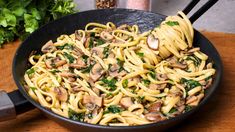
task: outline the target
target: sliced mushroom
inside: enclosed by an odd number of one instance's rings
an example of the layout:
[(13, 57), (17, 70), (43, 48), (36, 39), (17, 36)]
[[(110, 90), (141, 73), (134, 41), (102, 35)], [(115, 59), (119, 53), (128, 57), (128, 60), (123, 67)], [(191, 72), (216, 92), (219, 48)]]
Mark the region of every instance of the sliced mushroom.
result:
[(158, 122), (166, 119), (166, 117), (164, 117), (161, 113), (157, 112), (159, 113), (152, 112), (152, 113), (145, 114), (145, 118), (150, 121), (154, 122)]
[(84, 55), (83, 51), (79, 48), (75, 46), (74, 47), (74, 48), (72, 52), (74, 54), (79, 57), (82, 57), (80, 56)]
[(94, 87), (94, 88), (91, 89), (99, 96), (100, 94), (100, 90), (99, 89)]
[(56, 94), (56, 98), (59, 98), (57, 99), (64, 102), (67, 101), (68, 97), (68, 94), (65, 88), (61, 87), (56, 87), (55, 86), (54, 91)]
[(154, 35), (150, 34), (147, 38), (147, 44), (150, 49), (154, 50), (158, 50), (159, 46), (159, 39), (154, 37)]
[(167, 84), (168, 83), (158, 84), (152, 84), (152, 82), (149, 86), (149, 89), (156, 90), (162, 90), (166, 88)]
[(123, 71), (119, 72), (119, 68), (120, 68), (118, 64), (114, 64), (110, 67), (109, 71), (109, 75), (112, 77), (118, 77), (116, 76), (121, 77), (125, 75), (126, 75), (126, 71)]
[(67, 63), (66, 60), (62, 60), (58, 57), (54, 58), (53, 58), (45, 61), (46, 67), (51, 69), (51, 68), (55, 67), (59, 67), (62, 66)]
[(70, 67), (78, 69), (83, 68), (87, 67), (86, 66), (85, 62), (80, 58), (78, 58), (76, 63), (69, 64)]
[(124, 106), (122, 107), (127, 108), (131, 106), (132, 104), (133, 106), (133, 102), (130, 97), (125, 97), (121, 99), (120, 102), (121, 106)]
[(73, 93), (74, 91), (75, 93), (78, 92), (83, 91), (87, 91), (82, 87), (80, 87), (76, 85), (76, 86), (71, 87)]
[(53, 40), (49, 40), (41, 49), (41, 50), (43, 53), (47, 53), (52, 52), (57, 50), (52, 41)]
[(187, 64), (185, 64), (178, 62), (177, 58), (174, 56), (172, 57), (167, 59), (168, 63), (169, 61), (170, 66), (176, 68), (185, 69), (187, 66)]
[(102, 31), (100, 35), (100, 37), (104, 40), (112, 40), (114, 38), (110, 33), (106, 31)]
[(95, 96), (91, 95), (84, 95), (83, 98), (83, 104), (88, 104), (89, 103), (94, 104), (100, 107), (102, 106), (102, 101), (103, 101), (102, 97)]
[(75, 77), (76, 75), (72, 73), (68, 72), (62, 72), (58, 73), (60, 76), (65, 77)]
[(161, 108), (162, 104), (162, 102), (158, 101), (156, 102), (155, 102), (148, 107), (148, 111), (151, 113), (152, 112), (159, 112)]
[(164, 81), (169, 78), (167, 76), (166, 74), (157, 74), (157, 79), (161, 81)]
[(207, 69), (211, 69), (213, 66), (213, 64), (212, 63), (208, 63), (206, 66)]
[(90, 75), (90, 77), (93, 81), (97, 81), (102, 75), (103, 73), (104, 75), (104, 71), (102, 67), (99, 63), (96, 63), (92, 68), (89, 75)]
[(91, 49), (91, 53), (96, 55), (101, 58), (105, 57), (104, 56), (103, 52), (104, 48), (100, 47), (95, 47)]
[(197, 100), (198, 98), (195, 96), (189, 96), (191, 97), (187, 97), (186, 102), (186, 104), (189, 104)]
[(182, 106), (177, 107), (177, 110), (181, 113), (184, 111), (185, 107), (185, 105), (180, 105)]

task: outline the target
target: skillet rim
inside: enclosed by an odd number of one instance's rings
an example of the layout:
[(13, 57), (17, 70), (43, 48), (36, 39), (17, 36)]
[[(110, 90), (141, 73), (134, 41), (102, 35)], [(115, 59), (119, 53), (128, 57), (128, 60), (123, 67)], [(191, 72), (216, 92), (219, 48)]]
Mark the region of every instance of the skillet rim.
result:
[[(218, 79), (216, 81), (215, 78), (212, 84), (213, 87), (210, 87), (211, 91), (210, 92), (205, 94), (206, 95), (203, 99), (198, 105), (188, 112), (186, 112), (175, 117), (169, 119), (154, 123), (140, 125), (134, 126), (108, 126), (96, 124), (92, 124), (84, 122), (76, 121), (62, 116), (55, 113), (39, 104), (39, 103), (33, 100), (27, 93), (17, 77), (16, 71), (17, 71), (16, 67), (18, 54), (21, 48), (24, 47), (25, 43), (27, 43), (28, 40), (29, 42), (32, 36), (33, 36), (45, 28), (49, 27), (56, 21), (60, 21), (77, 15), (82, 13), (86, 14), (88, 12), (94, 12), (98, 10), (86, 10), (88, 11), (79, 12), (72, 14), (66, 16), (50, 22), (44, 25), (32, 33), (27, 39), (23, 41), (16, 51), (14, 57), (12, 65), (12, 71), (14, 80), (20, 92), (26, 99), (28, 101), (32, 104), (37, 108), (49, 115), (55, 118), (77, 125), (79, 125), (92, 128), (107, 129), (111, 130), (112, 129), (138, 129), (142, 128), (155, 127), (163, 125), (168, 125), (166, 124), (172, 123), (179, 120), (183, 120), (187, 118), (194, 113), (196, 113), (199, 109), (205, 105), (218, 88), (220, 83), (222, 79), (223, 70), (223, 66), (222, 61), (220, 55), (217, 50), (211, 42), (203, 35), (195, 29), (194, 30), (194, 34), (198, 33), (199, 37), (204, 40), (208, 44), (215, 53), (215, 55), (217, 55), (218, 60), (216, 75), (213, 77)], [(115, 11), (123, 11), (132, 12), (132, 11), (149, 13), (150, 14), (157, 15), (165, 17), (168, 17), (166, 16), (158, 13), (154, 13), (149, 11), (138, 10), (134, 9), (116, 8), (114, 9), (97, 9), (100, 11), (111, 11), (115, 13)]]

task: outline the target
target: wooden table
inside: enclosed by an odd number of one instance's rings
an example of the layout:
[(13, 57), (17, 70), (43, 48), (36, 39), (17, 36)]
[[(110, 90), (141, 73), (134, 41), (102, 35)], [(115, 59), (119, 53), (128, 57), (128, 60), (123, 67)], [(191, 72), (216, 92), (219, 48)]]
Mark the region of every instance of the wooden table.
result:
[[(190, 118), (173, 129), (179, 131), (220, 131), (231, 131), (231, 132), (235, 130), (235, 34), (216, 33), (201, 31), (215, 46), (218, 50), (222, 58), (224, 66), (224, 75), (222, 83), (219, 89), (206, 106), (197, 113)], [(53, 121), (48, 119), (41, 114), (39, 110), (36, 109), (20, 115), (16, 117), (18, 118), (8, 121), (2, 122), (0, 124), (0, 132), (18, 131), (54, 131), (58, 132), (63, 131), (68, 131), (67, 129), (59, 125)], [(17, 47), (18, 47), (21, 42), (17, 41), (10, 44), (5, 45), (0, 51), (0, 73), (1, 77), (0, 82), (0, 88), (9, 92), (15, 89), (17, 89), (12, 77), (11, 68), (13, 57)]]

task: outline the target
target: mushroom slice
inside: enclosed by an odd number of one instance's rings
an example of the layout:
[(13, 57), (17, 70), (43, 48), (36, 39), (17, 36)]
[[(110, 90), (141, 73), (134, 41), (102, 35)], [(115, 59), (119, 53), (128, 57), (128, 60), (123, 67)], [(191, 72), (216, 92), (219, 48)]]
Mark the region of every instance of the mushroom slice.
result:
[(167, 61), (169, 62), (170, 66), (176, 68), (185, 69), (187, 66), (187, 64), (185, 64), (178, 62), (177, 58), (175, 57), (170, 57), (172, 58), (168, 58)]
[(88, 104), (89, 103), (94, 104), (100, 107), (102, 106), (102, 101), (103, 101), (102, 97), (95, 96), (91, 95), (84, 95), (83, 98), (83, 104)]
[(154, 122), (158, 122), (166, 119), (166, 117), (164, 117), (161, 113), (157, 112), (158, 113), (152, 112), (151, 113), (145, 114), (145, 118), (150, 121)]
[(94, 54), (96, 54), (98, 57), (103, 58), (104, 56), (103, 52), (104, 48), (100, 47), (95, 47), (91, 49), (91, 53)]
[(148, 111), (151, 113), (152, 112), (159, 112), (161, 108), (162, 104), (162, 102), (158, 101), (156, 102), (155, 102), (148, 107)]
[(93, 81), (97, 81), (102, 75), (103, 73), (104, 75), (104, 71), (102, 67), (99, 63), (96, 63), (92, 68), (90, 72), (90, 77)]
[(159, 84), (152, 84), (152, 83), (149, 85), (149, 89), (157, 90), (161, 90), (166, 88), (167, 83)]
[(41, 50), (43, 53), (47, 53), (52, 52), (57, 50), (52, 41), (53, 40), (49, 40), (41, 49)]
[(45, 61), (46, 67), (51, 69), (53, 67), (58, 67), (62, 66), (67, 63), (66, 60), (62, 60), (58, 57), (54, 58), (53, 58)]
[(62, 72), (58, 73), (60, 76), (65, 77), (72, 77), (77, 76), (75, 74), (68, 72)]
[(59, 98), (57, 99), (63, 102), (67, 101), (68, 97), (68, 94), (65, 88), (61, 87), (56, 87), (55, 86), (54, 91), (56, 94), (56, 98)]
[(125, 108), (127, 108), (131, 106), (132, 104), (133, 106), (133, 102), (130, 97), (125, 97), (120, 100), (120, 104)]
[(112, 40), (114, 38), (110, 33), (106, 31), (102, 31), (100, 35), (100, 37), (104, 40)]
[(157, 74), (157, 79), (161, 81), (164, 81), (168, 78), (166, 74)]
[(154, 37), (151, 33), (147, 38), (147, 44), (150, 49), (154, 50), (158, 50), (159, 46), (159, 39)]
[(86, 67), (86, 65), (84, 61), (80, 58), (78, 58), (76, 63), (69, 64), (70, 67), (78, 69)]

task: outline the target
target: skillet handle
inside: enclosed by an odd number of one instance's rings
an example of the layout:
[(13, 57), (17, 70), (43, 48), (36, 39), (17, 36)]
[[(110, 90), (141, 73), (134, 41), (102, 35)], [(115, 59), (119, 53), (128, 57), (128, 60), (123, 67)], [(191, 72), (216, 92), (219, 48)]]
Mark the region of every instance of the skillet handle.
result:
[(0, 91), (0, 121), (4, 121), (16, 118), (16, 115), (26, 112), (34, 108), (34, 106), (23, 97), (19, 91), (20, 90), (16, 90), (9, 93), (4, 92), (6, 91)]

